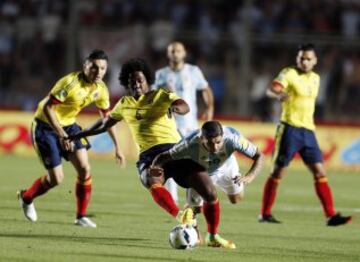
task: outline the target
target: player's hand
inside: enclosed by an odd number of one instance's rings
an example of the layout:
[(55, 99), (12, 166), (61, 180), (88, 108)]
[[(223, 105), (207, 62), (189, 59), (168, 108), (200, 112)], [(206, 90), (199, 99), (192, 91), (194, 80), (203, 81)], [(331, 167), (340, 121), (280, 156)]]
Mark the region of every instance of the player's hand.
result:
[(277, 96), (279, 100), (279, 101), (283, 102), (288, 100), (289, 99), (289, 95), (287, 93), (283, 92), (279, 92)]
[(63, 150), (66, 151), (70, 152), (74, 151), (74, 144), (70, 139), (69, 140), (67, 136), (62, 136), (64, 137), (59, 137), (60, 144)]
[(155, 177), (159, 177), (164, 175), (164, 171), (162, 167), (161, 169), (161, 167), (152, 165), (151, 167), (150, 165), (149, 172), (150, 176)]
[(115, 155), (116, 163), (120, 165), (121, 168), (125, 168), (126, 164), (126, 160), (124, 155), (120, 149), (118, 149), (115, 151)]
[(80, 137), (76, 134), (72, 134), (74, 135), (69, 135), (63, 138), (66, 140), (71, 141), (69, 142), (76, 140), (76, 139), (80, 139)]
[(233, 178), (234, 183), (240, 186), (241, 184), (245, 184), (243, 185), (245, 186), (249, 184), (254, 180), (255, 176), (250, 173), (245, 176), (239, 175)]

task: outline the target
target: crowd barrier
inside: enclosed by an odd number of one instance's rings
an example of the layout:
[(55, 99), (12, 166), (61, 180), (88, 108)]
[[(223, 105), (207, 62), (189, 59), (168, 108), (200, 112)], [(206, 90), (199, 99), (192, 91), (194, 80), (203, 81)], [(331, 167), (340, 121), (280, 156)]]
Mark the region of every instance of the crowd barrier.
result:
[[(337, 169), (360, 170), (360, 126), (354, 126), (322, 125), (317, 127), (316, 134), (328, 169)], [(10, 111), (0, 111), (0, 154), (9, 154), (31, 156), (36, 156), (34, 149), (33, 151), (30, 135), (30, 128), (33, 117), (33, 113), (29, 113)], [(257, 145), (265, 156), (267, 164), (271, 164), (271, 157), (274, 144), (274, 137), (276, 124), (255, 122), (239, 121), (231, 121), (225, 120), (221, 122), (225, 125), (234, 127), (250, 140)], [(112, 141), (107, 133), (89, 138), (92, 145), (90, 152), (90, 156), (97, 158), (114, 158)], [(128, 160), (137, 160), (138, 150), (134, 143), (131, 135), (125, 123), (120, 122), (117, 126), (121, 146)], [(78, 117), (78, 123), (84, 127), (88, 126), (98, 119), (98, 115), (89, 115), (85, 114)], [(294, 161), (290, 164), (295, 167), (302, 165), (302, 159), (296, 154)], [(246, 162), (245, 158), (238, 156), (239, 162)]]

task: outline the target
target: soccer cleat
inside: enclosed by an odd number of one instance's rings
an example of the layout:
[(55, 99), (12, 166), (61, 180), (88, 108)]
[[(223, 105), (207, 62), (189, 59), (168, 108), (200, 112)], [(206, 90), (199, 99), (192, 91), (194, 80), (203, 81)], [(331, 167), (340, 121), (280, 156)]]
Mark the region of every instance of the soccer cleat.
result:
[(25, 203), (22, 196), (25, 191), (26, 190), (21, 190), (17, 192), (17, 196), (21, 207), (23, 210), (25, 217), (29, 220), (33, 222), (37, 221), (37, 214), (33, 202), (29, 203), (30, 204)]
[(351, 222), (352, 218), (352, 216), (343, 216), (339, 213), (336, 214), (328, 219), (327, 224), (327, 226), (334, 226), (343, 225)]
[(207, 233), (205, 241), (207, 246), (216, 247), (226, 248), (229, 249), (235, 249), (236, 247), (236, 245), (231, 241), (225, 239), (219, 236), (221, 235), (217, 234), (211, 234)]
[(96, 228), (97, 226), (96, 224), (87, 217), (83, 216), (84, 217), (77, 218), (75, 221), (75, 225), (79, 226), (84, 227)]
[(273, 223), (278, 224), (282, 222), (276, 219), (275, 218), (274, 216), (270, 214), (271, 215), (259, 215), (258, 220), (261, 223)]
[(191, 208), (187, 208), (182, 211), (179, 211), (176, 218), (180, 223), (181, 224), (183, 224), (191, 226), (196, 226), (197, 222), (196, 223), (196, 219), (194, 219), (194, 214), (192, 209)]

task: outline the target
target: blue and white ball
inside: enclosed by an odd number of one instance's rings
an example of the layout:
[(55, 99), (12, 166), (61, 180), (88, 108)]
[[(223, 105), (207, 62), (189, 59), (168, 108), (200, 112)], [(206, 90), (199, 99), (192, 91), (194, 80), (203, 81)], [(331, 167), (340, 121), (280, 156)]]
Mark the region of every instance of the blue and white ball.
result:
[(184, 225), (176, 225), (171, 231), (169, 235), (169, 242), (171, 246), (175, 249), (191, 249), (195, 247), (198, 239), (198, 235), (196, 230), (192, 226)]

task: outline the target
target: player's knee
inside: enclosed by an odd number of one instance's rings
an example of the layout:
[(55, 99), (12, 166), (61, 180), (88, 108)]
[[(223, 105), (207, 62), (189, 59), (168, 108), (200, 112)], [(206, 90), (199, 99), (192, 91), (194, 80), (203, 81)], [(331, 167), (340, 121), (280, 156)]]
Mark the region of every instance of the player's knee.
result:
[(90, 170), (91, 172), (90, 165), (88, 164), (86, 165), (81, 166), (78, 170), (78, 174), (80, 176), (78, 177), (85, 178), (90, 175)]
[(244, 197), (244, 195), (242, 192), (237, 194), (232, 195), (228, 195), (229, 200), (231, 204), (236, 204), (242, 201)]
[(51, 187), (54, 187), (61, 184), (63, 182), (64, 178), (64, 174), (60, 173), (62, 174), (56, 174), (55, 176), (51, 176), (50, 179), (49, 183)]
[(217, 198), (217, 193), (215, 188), (210, 186), (208, 187), (207, 187), (204, 195), (202, 196), (204, 200), (205, 201), (210, 203), (216, 201), (218, 197)]

